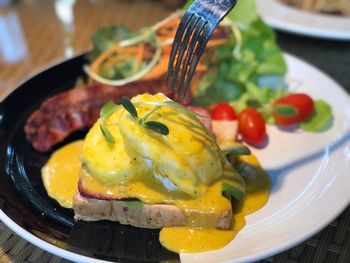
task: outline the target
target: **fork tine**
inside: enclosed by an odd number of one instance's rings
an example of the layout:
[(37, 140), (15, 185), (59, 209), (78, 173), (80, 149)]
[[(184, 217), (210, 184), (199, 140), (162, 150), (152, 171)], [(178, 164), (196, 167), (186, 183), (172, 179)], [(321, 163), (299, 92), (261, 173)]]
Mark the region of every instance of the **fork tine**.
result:
[(177, 54), (175, 54), (174, 60), (175, 64), (174, 69), (172, 79), (172, 85), (170, 89), (175, 90), (177, 86), (178, 76), (179, 71), (182, 64), (182, 60), (185, 53), (187, 49), (190, 38), (197, 23), (199, 19), (197, 16), (193, 15), (188, 22), (186, 27), (181, 37), (179, 45), (179, 49), (177, 50)]
[[(186, 74), (188, 70), (190, 64), (189, 63), (191, 60), (193, 56), (193, 51), (195, 48), (199, 38), (203, 30), (207, 23), (204, 19), (200, 19), (196, 26), (195, 30), (192, 36), (191, 42), (186, 55), (183, 65), (184, 65), (181, 73), (180, 80), (178, 87), (179, 92), (181, 89), (182, 91), (181, 87), (183, 87), (184, 81), (187, 74)], [(180, 95), (178, 92), (178, 97), (180, 97)]]
[[(189, 22), (193, 15), (193, 13), (190, 13), (186, 12), (183, 17), (180, 23), (175, 36), (173, 43), (169, 60), (168, 67), (169, 70), (167, 74), (166, 81), (166, 86), (169, 87), (169, 82), (172, 77), (173, 79), (174, 72), (173, 68), (176, 55), (181, 41), (182, 33), (187, 26)], [(173, 86), (172, 88), (172, 93), (173, 91)]]
[(187, 96), (190, 83), (194, 74), (196, 67), (201, 56), (204, 51), (205, 47), (211, 36), (211, 34), (215, 28), (212, 25), (206, 24), (206, 26), (202, 32), (203, 39), (202, 37), (199, 38), (197, 46), (194, 52), (193, 51), (192, 59), (189, 63), (190, 65), (187, 76), (185, 84), (181, 89), (183, 90), (182, 97), (183, 95), (183, 100), (185, 100)]
[(191, 45), (192, 41), (191, 37), (197, 24), (197, 23), (202, 19), (196, 16), (193, 16), (189, 23), (187, 29), (186, 27), (186, 32), (184, 32), (184, 34), (182, 42), (180, 45), (180, 50), (177, 55), (175, 69), (174, 73), (173, 78), (172, 88), (178, 87), (178, 83), (179, 69), (181, 74), (182, 70), (183, 72), (183, 68), (180, 70), (180, 67), (184, 65), (183, 60), (185, 53), (187, 57), (188, 51), (188, 46)]
[(180, 100), (186, 99), (190, 83), (195, 72), (196, 67), (208, 41), (212, 33), (222, 19), (235, 5), (237, 1), (235, 0), (217, 0), (213, 1), (205, 0), (197, 0), (192, 3), (182, 19), (179, 26), (174, 39), (169, 61), (166, 82), (167, 89), (171, 89), (172, 94)]

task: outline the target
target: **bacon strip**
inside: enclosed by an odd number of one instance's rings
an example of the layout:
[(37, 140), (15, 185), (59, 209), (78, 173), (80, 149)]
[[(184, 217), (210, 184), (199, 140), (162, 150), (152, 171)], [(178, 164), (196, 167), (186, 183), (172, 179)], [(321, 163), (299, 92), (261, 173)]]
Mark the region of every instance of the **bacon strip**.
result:
[(107, 101), (112, 100), (119, 104), (122, 96), (132, 97), (138, 94), (147, 93), (153, 94), (161, 92), (170, 97), (169, 91), (165, 87), (163, 78), (158, 80), (149, 80), (130, 83), (123, 86), (116, 87), (101, 85), (97, 85), (73, 89), (56, 95), (43, 102), (39, 109), (34, 112), (27, 120), (24, 129), (27, 139), (35, 149), (41, 152), (46, 152), (54, 145), (62, 141), (73, 132), (85, 128), (92, 126), (97, 120), (99, 116), (99, 110)]

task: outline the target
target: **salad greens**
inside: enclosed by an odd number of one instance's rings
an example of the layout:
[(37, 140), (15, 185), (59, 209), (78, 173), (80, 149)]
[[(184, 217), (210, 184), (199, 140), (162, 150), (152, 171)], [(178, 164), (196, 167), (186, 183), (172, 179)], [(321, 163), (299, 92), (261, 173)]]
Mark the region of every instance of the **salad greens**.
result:
[[(276, 42), (275, 32), (259, 17), (254, 0), (239, 0), (235, 7), (227, 16), (222, 23), (230, 32), (228, 41), (217, 47), (206, 52), (203, 59), (209, 70), (201, 76), (193, 96), (193, 103), (205, 106), (211, 106), (222, 101), (228, 101), (238, 113), (247, 107), (254, 107), (260, 112), (268, 123), (274, 124), (275, 120), (272, 116), (273, 103), (278, 99), (289, 94), (284, 78), (287, 70), (287, 66), (282, 53)], [(141, 33), (133, 33), (121, 26), (106, 26), (99, 29), (92, 38), (93, 50), (89, 56), (91, 62), (95, 60), (98, 55), (114, 46), (116, 42), (136, 37)], [(136, 72), (135, 68), (137, 63), (134, 57), (106, 67), (101, 67), (98, 73), (101, 77), (112, 80), (128, 78)], [(320, 117), (319, 111), (328, 116), (332, 116), (330, 105), (316, 101), (314, 115), (299, 126), (306, 131), (321, 131), (329, 120), (325, 117)], [(289, 108), (279, 109), (289, 115), (296, 114)], [(184, 5), (185, 10), (194, 0), (190, 0)], [(141, 69), (145, 67), (145, 61), (138, 65)]]
[(254, 0), (246, 0), (244, 1), (238, 1), (237, 5), (227, 17), (231, 20), (233, 33), (227, 42), (209, 54), (204, 57), (209, 67), (209, 71), (201, 79), (194, 95), (195, 103), (205, 106), (209, 106), (222, 101), (229, 101), (235, 108), (239, 112), (248, 106), (257, 108), (264, 116), (268, 121), (273, 122), (270, 111), (272, 103), (278, 98), (287, 94), (283, 80), (287, 67), (280, 49), (277, 45), (274, 31), (263, 22), (258, 15)]
[[(92, 52), (88, 56), (88, 61), (92, 62), (103, 52), (113, 47), (116, 43), (129, 38), (133, 37), (138, 34), (131, 32), (125, 28), (121, 26), (105, 26), (98, 29), (92, 38), (93, 48)], [(99, 73), (104, 78), (113, 80), (114, 79), (120, 79), (125, 78), (133, 74), (135, 70), (136, 61), (133, 57), (133, 59), (122, 61), (111, 66), (110, 67), (102, 68)], [(141, 68), (146, 65), (142, 64)]]
[(88, 58), (90, 62), (94, 60), (100, 54), (104, 51), (114, 46), (116, 43), (121, 41), (134, 35), (135, 34), (129, 31), (124, 27), (122, 26), (103, 26), (96, 31), (92, 38), (93, 49), (90, 53), (88, 57)]
[[(259, 17), (254, 0), (242, 0), (237, 2), (236, 7), (228, 14), (226, 19), (231, 23), (232, 33), (229, 41), (215, 49), (212, 53), (206, 54), (204, 58), (209, 70), (200, 80), (194, 95), (194, 102), (199, 105), (210, 106), (222, 101), (227, 101), (234, 107), (237, 112), (241, 112), (245, 107), (254, 107), (260, 112), (268, 123), (275, 124), (275, 120), (272, 115), (272, 105), (276, 100), (289, 94), (284, 78), (287, 70), (287, 66), (282, 53), (276, 42), (275, 32)], [(315, 110), (312, 116), (302, 122), (300, 126), (303, 130), (313, 132), (319, 132), (324, 130), (328, 127), (332, 119), (332, 111), (330, 106), (324, 101), (315, 101)], [(286, 107), (277, 109), (286, 116), (291, 116), (297, 112), (289, 107)], [(194, 1), (188, 1), (184, 8), (186, 8)]]

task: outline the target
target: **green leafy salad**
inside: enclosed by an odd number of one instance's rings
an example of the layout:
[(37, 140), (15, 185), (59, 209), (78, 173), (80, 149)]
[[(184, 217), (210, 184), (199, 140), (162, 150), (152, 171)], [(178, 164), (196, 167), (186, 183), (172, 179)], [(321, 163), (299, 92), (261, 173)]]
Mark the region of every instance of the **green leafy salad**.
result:
[[(205, 60), (209, 66), (209, 70), (201, 79), (199, 85), (194, 94), (195, 103), (205, 106), (212, 106), (219, 102), (226, 101), (239, 113), (247, 107), (252, 107), (258, 110), (269, 124), (281, 124), (274, 117), (275, 114), (279, 114), (287, 118), (293, 116), (292, 111), (278, 111), (274, 105), (278, 99), (290, 94), (287, 83), (283, 80), (287, 70), (287, 66), (282, 53), (276, 42), (276, 37), (274, 31), (268, 26), (264, 22), (259, 16), (257, 12), (254, 0), (238, 1), (236, 6), (222, 23), (224, 23), (228, 20), (232, 25), (232, 29), (233, 33), (228, 41), (213, 52), (206, 55)], [(332, 120), (332, 111), (330, 106), (325, 101), (317, 100), (314, 103), (314, 108), (308, 117), (300, 121), (300, 128), (306, 131), (313, 132), (319, 132), (323, 131), (329, 127)], [(301, 110), (287, 102), (288, 108), (294, 110), (294, 116)], [(194, 1), (189, 1), (184, 8), (186, 8)]]
[[(210, 41), (197, 69), (200, 77), (192, 91), (193, 104), (206, 107), (211, 113), (212, 120), (238, 120), (239, 132), (248, 143), (257, 144), (266, 138), (266, 123), (280, 126), (295, 125), (308, 132), (321, 132), (326, 130), (331, 126), (333, 118), (331, 108), (324, 100), (315, 100), (305, 93), (292, 93), (288, 88), (285, 78), (287, 67), (282, 51), (277, 45), (275, 32), (269, 27), (264, 22), (258, 15), (254, 0), (239, 0), (234, 9), (225, 18), (220, 25), (226, 35), (224, 40), (218, 44), (210, 45)], [(116, 86), (144, 79), (159, 79), (166, 75), (171, 46), (181, 15), (193, 1), (188, 1), (183, 10), (173, 14), (164, 20), (150, 27), (142, 28), (138, 33), (133, 33), (122, 27), (104, 27), (98, 30), (93, 37), (93, 50), (89, 55), (90, 65), (85, 68), (89, 77), (98, 82)]]

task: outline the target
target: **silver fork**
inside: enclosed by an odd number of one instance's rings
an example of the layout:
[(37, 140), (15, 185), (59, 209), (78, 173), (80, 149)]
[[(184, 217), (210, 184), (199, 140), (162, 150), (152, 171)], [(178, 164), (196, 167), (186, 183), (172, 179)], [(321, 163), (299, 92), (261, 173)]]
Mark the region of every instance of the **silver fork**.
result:
[(176, 98), (186, 102), (189, 86), (195, 72), (196, 67), (208, 41), (212, 33), (219, 23), (225, 16), (236, 4), (236, 0), (196, 0), (188, 9), (184, 15), (180, 23), (175, 36), (170, 56), (168, 67), (168, 72), (166, 82), (167, 87), (170, 88)]

